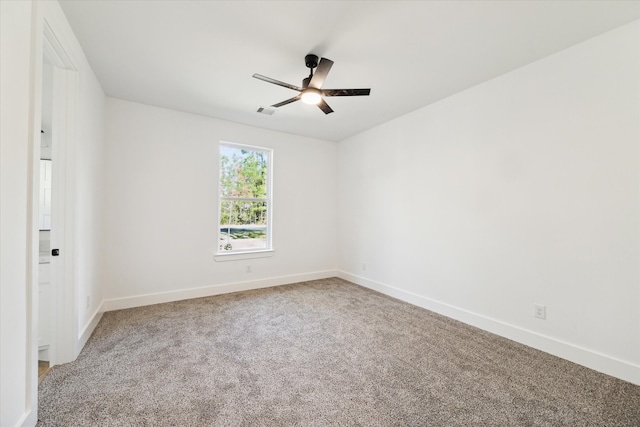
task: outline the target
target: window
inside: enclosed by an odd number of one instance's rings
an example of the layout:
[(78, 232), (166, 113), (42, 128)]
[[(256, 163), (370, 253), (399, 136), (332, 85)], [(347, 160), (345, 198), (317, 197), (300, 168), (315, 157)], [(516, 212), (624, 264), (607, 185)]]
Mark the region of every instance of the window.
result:
[(268, 149), (229, 143), (220, 143), (219, 216), (218, 254), (223, 254), (271, 250), (271, 163), (272, 151)]

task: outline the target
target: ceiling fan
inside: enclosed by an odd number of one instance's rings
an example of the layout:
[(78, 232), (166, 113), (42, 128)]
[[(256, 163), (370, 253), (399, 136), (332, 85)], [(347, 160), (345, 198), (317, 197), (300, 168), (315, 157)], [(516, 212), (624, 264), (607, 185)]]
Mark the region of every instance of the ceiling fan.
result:
[(305, 64), (310, 70), (310, 75), (302, 80), (302, 88), (255, 73), (252, 77), (300, 92), (299, 94), (294, 97), (271, 106), (276, 108), (301, 100), (305, 103), (318, 106), (326, 115), (333, 112), (332, 108), (326, 103), (323, 97), (340, 96), (368, 96), (370, 93), (370, 89), (322, 89), (322, 86), (334, 62), (326, 58), (320, 58), (312, 53), (305, 56)]

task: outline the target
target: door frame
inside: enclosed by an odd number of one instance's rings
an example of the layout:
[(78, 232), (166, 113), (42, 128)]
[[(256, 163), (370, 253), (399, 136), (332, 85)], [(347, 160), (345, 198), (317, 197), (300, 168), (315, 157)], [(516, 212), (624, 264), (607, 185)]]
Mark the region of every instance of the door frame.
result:
[(76, 123), (76, 105), (78, 81), (77, 69), (45, 18), (43, 30), (43, 54), (53, 66), (52, 160), (53, 159), (51, 248), (60, 248), (60, 257), (51, 257), (52, 290), (55, 296), (53, 303), (53, 332), (50, 353), (50, 365), (72, 362), (77, 357), (78, 327), (77, 323), (78, 313), (74, 269), (74, 158), (74, 142)]
[(38, 324), (39, 264), (39, 168), (41, 149), (41, 122), (44, 57), (53, 65), (53, 78), (52, 157), (53, 161), (51, 247), (60, 249), (60, 256), (51, 259), (52, 313), (52, 325), (53, 331), (49, 353), (51, 366), (74, 361), (79, 352), (78, 337), (78, 314), (77, 289), (75, 277), (74, 232), (74, 214), (75, 152), (77, 118), (77, 100), (79, 89), (78, 69), (71, 58), (65, 45), (67, 39), (56, 15), (52, 14), (49, 22), (48, 6), (41, 3), (36, 5), (32, 76), (31, 85), (32, 91), (31, 116), (30, 161), (29, 234), (30, 252), (29, 285), (26, 291), (27, 303), (27, 331), (26, 395), (28, 417), (26, 424), (37, 421), (38, 383)]

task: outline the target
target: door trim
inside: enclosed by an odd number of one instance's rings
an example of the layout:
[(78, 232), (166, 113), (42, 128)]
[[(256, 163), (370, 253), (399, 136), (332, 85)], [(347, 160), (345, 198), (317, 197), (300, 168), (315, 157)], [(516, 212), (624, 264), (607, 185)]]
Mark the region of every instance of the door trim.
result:
[(79, 81), (77, 69), (66, 48), (67, 39), (57, 35), (64, 35), (64, 26), (54, 11), (51, 15), (51, 23), (48, 18), (51, 11), (46, 4), (36, 4), (32, 57), (33, 71), (31, 83), (32, 100), (31, 107), (30, 170), (29, 225), (30, 259), (28, 285), (26, 292), (27, 306), (26, 355), (26, 425), (37, 422), (38, 378), (37, 371), (38, 355), (39, 225), (39, 186), (40, 138), (44, 58), (53, 65), (52, 158), (54, 162), (51, 243), (53, 248), (60, 248), (61, 256), (52, 258), (51, 265), (52, 290), (54, 295), (52, 305), (52, 320), (53, 331), (49, 355), (51, 366), (75, 360), (79, 352), (78, 343), (78, 305), (76, 299), (74, 240), (74, 203), (76, 119)]

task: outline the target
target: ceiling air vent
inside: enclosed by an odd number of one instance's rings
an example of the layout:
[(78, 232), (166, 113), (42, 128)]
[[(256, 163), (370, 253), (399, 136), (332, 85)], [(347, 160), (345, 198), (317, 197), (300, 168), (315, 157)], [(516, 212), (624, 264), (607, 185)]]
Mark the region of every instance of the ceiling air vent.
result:
[(269, 115), (273, 115), (277, 110), (273, 108), (264, 107), (260, 107), (257, 111), (259, 113)]

